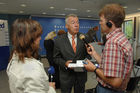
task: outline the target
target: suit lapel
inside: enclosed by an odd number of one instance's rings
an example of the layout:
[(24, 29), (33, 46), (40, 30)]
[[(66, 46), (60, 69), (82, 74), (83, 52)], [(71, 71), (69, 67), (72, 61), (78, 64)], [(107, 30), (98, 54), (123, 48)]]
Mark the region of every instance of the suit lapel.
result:
[(65, 36), (65, 40), (66, 42), (65, 43), (67, 50), (71, 52), (73, 54), (75, 54), (71, 44), (67, 34)]
[(79, 32), (77, 35), (77, 41), (76, 50), (76, 54), (75, 54), (71, 44), (70, 42), (67, 34), (65, 34), (65, 38), (64, 38), (66, 42), (65, 43), (67, 50), (68, 51), (74, 55), (80, 54), (79, 53), (80, 50), (81, 52), (80, 48), (83, 41), (79, 38)]
[(81, 42), (81, 41), (79, 37), (79, 32), (77, 35), (77, 44), (76, 49), (76, 53), (77, 55), (80, 50)]

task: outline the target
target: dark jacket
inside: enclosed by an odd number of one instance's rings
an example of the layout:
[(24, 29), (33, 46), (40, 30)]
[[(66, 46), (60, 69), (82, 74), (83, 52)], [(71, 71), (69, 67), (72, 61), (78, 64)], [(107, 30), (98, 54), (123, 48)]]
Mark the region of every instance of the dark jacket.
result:
[(74, 86), (73, 85), (76, 79), (79, 83), (85, 83), (87, 80), (87, 74), (86, 70), (85, 72), (74, 72), (74, 71), (70, 69), (66, 69), (65, 66), (66, 61), (71, 60), (84, 60), (88, 55), (89, 58), (89, 55), (87, 53), (85, 45), (83, 41), (81, 40), (80, 40), (79, 36), (79, 32), (77, 35), (77, 39), (76, 54), (74, 52), (69, 40), (67, 33), (65, 34), (64, 34), (60, 36), (55, 40), (54, 49), (54, 62), (58, 65), (60, 66), (60, 83), (66, 86), (66, 88), (70, 86)]
[(50, 65), (53, 66), (54, 63), (53, 58), (53, 52), (54, 48), (53, 50), (54, 46), (54, 41), (51, 39), (47, 39), (49, 40), (44, 40), (44, 47), (46, 50), (46, 56), (48, 60)]

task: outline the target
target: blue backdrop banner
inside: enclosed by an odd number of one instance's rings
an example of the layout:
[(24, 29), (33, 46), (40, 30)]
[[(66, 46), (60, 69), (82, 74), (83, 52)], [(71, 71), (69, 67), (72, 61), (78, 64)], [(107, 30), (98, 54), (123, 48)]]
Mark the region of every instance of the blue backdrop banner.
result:
[[(44, 41), (45, 37), (48, 33), (52, 31), (56, 31), (57, 32), (59, 30), (65, 30), (67, 33), (67, 29), (65, 27), (65, 18), (61, 18), (49, 17), (40, 17), (32, 16), (32, 19), (37, 21), (41, 24), (43, 29), (43, 33), (41, 37), (40, 45), (41, 49), (39, 53), (40, 53), (41, 57), (42, 56), (46, 55), (46, 51), (44, 47)], [(99, 26), (99, 20), (93, 20), (83, 19), (79, 19), (80, 26), (79, 31), (79, 32), (84, 33), (85, 33), (91, 28), (96, 27), (94, 26)], [(101, 37), (100, 27), (98, 32), (97, 30), (97, 34), (99, 41)]]

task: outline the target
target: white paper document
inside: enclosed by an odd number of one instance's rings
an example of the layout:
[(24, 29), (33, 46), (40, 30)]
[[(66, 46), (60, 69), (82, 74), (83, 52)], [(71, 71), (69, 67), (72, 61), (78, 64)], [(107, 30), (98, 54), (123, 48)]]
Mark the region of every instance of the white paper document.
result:
[(84, 66), (83, 61), (85, 60), (77, 60), (76, 63), (71, 63), (67, 66), (70, 68), (74, 68), (74, 71), (77, 72), (84, 72)]

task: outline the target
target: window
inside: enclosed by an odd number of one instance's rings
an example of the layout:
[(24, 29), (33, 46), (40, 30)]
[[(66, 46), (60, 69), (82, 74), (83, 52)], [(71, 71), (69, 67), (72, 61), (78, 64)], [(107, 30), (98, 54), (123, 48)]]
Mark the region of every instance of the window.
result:
[(130, 19), (125, 19), (125, 20), (122, 26), (122, 29), (128, 39), (133, 46), (134, 40), (134, 18), (128, 18)]
[(132, 22), (132, 20), (127, 20), (129, 21), (125, 21), (125, 28), (124, 29), (126, 30), (124, 30), (127, 37), (129, 39), (133, 37), (133, 30), (132, 32), (133, 28), (132, 25), (133, 27)]

